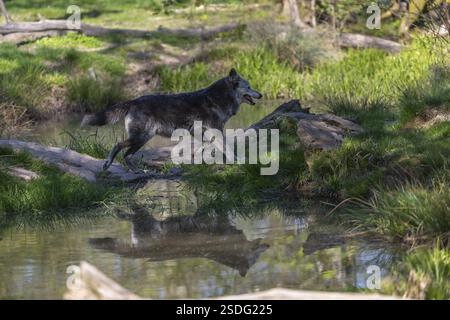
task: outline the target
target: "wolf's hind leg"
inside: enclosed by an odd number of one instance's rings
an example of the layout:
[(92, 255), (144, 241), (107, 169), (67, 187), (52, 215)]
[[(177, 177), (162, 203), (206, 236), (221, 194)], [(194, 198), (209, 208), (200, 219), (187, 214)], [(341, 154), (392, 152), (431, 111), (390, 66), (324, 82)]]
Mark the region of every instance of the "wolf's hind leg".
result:
[(131, 139), (131, 144), (127, 151), (125, 152), (124, 159), (126, 164), (131, 170), (135, 171), (134, 165), (131, 161), (132, 156), (149, 141), (152, 136), (153, 135), (146, 134), (142, 134), (137, 137), (133, 137), (133, 139)]

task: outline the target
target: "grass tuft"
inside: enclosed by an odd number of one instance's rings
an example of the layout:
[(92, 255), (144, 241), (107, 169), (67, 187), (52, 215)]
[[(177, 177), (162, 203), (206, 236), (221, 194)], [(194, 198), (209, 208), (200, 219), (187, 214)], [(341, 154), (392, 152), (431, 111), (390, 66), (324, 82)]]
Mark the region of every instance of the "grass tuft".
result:
[(449, 240), (450, 224), (450, 192), (448, 179), (441, 179), (435, 178), (429, 187), (419, 183), (413, 184), (407, 184), (391, 190), (380, 190), (374, 191), (371, 199), (356, 209), (350, 209), (354, 217), (353, 222), (359, 225), (394, 239), (400, 239), (412, 241), (421, 241), (440, 238), (447, 244)]
[[(66, 173), (62, 173), (54, 167), (46, 165), (25, 153), (15, 153), (8, 149), (0, 149), (0, 222), (0, 227), (5, 227), (11, 224), (22, 226), (51, 225), (59, 221), (69, 220), (73, 218), (81, 217), (87, 209), (98, 207), (102, 202), (112, 200), (114, 193), (121, 194), (119, 189), (113, 193), (110, 187), (94, 184)], [(19, 166), (37, 173), (39, 177), (30, 181), (24, 181), (7, 174), (10, 166)]]
[(81, 76), (69, 81), (67, 89), (67, 97), (72, 109), (79, 112), (96, 112), (104, 109), (124, 100), (126, 96), (120, 81), (116, 79), (102, 81), (104, 80), (94, 79), (89, 76)]

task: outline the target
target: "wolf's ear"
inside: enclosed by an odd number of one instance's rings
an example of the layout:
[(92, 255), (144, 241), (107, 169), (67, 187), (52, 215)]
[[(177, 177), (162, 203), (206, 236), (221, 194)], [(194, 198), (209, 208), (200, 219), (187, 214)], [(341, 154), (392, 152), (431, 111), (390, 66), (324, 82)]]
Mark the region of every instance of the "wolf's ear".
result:
[(238, 75), (237, 71), (233, 68), (232, 68), (229, 74), (229, 78), (230, 77), (232, 81), (237, 81), (238, 79)]

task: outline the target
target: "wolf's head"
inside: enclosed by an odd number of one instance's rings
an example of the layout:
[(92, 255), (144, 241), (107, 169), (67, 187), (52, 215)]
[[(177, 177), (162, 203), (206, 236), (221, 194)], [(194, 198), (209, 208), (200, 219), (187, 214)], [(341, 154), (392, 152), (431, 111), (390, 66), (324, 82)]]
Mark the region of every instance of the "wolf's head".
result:
[(229, 74), (229, 78), (232, 84), (235, 91), (235, 95), (237, 100), (239, 104), (244, 103), (250, 104), (254, 106), (255, 102), (253, 99), (258, 99), (262, 98), (262, 94), (252, 89), (248, 81), (239, 75), (233, 67)]

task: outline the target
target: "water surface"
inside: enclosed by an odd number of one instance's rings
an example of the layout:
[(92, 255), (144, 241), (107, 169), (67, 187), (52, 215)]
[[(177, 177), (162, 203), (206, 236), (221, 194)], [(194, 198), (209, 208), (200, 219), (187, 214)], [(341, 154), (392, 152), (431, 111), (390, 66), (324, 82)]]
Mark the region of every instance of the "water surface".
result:
[(173, 298), (201, 298), (258, 291), (275, 287), (318, 290), (351, 291), (366, 288), (367, 266), (379, 265), (383, 276), (387, 276), (396, 256), (395, 251), (384, 245), (360, 240), (343, 239), (341, 230), (315, 223), (315, 216), (304, 212), (285, 214), (282, 210), (272, 209), (253, 218), (236, 216), (216, 217), (192, 215), (173, 215), (164, 217), (147, 215), (124, 220), (110, 217), (71, 227), (61, 227), (51, 230), (10, 230), (2, 235), (0, 243), (0, 298), (50, 298), (60, 299), (66, 290), (67, 268), (84, 260), (94, 265), (126, 288), (142, 296), (158, 299)]

